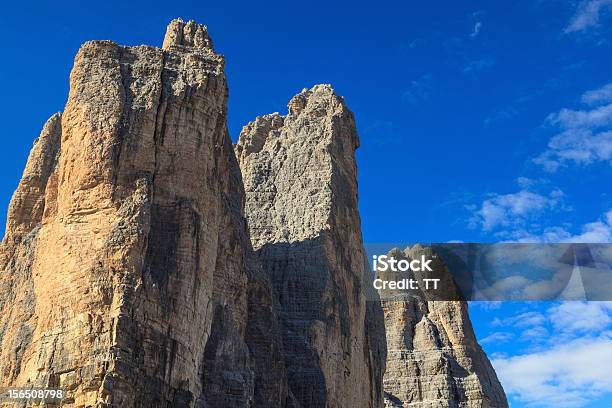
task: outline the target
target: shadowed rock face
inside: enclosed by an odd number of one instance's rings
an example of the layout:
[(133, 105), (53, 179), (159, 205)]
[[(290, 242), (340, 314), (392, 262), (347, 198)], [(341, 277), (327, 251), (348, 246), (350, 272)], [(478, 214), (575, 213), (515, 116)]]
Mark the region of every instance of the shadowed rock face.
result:
[[(226, 129), (227, 86), (223, 71), (224, 59), (214, 51), (205, 26), (175, 20), (169, 25), (163, 49), (145, 46), (123, 47), (109, 41), (87, 42), (78, 52), (71, 75), (69, 98), (63, 114), (50, 118), (33, 150), (22, 180), (10, 206), (6, 237), (0, 249), (0, 385), (58, 386), (69, 390), (65, 406), (240, 406), (284, 404), (287, 390), (269, 284), (252, 258), (252, 252), (242, 214), (244, 195), (240, 173)], [(273, 382), (254, 391), (258, 382)]]
[(271, 114), (258, 118), (244, 127), (236, 148), (246, 188), (246, 212), (250, 234), (256, 252), (273, 285), (275, 304), (281, 323), (285, 363), (288, 370), (290, 390), (303, 407), (376, 407), (382, 404), (381, 376), (384, 370), (384, 333), (381, 310), (376, 302), (366, 302), (364, 291), (369, 282), (357, 208), (357, 186), (355, 152), (358, 142), (353, 115), (328, 85), (318, 85), (297, 95), (288, 104), (288, 115)]
[[(459, 301), (427, 301), (427, 294), (411, 295), (401, 291), (380, 290), (384, 312), (388, 353), (384, 378), (385, 407), (496, 408), (508, 407), (506, 396), (486, 355), (477, 342), (468, 314), (468, 303)], [(403, 251), (396, 249), (387, 254), (397, 259), (418, 259), (422, 256), (433, 260), (431, 266), (437, 277), (450, 277), (443, 262), (431, 248), (416, 245)], [(381, 279), (394, 280), (393, 272), (379, 272)]]

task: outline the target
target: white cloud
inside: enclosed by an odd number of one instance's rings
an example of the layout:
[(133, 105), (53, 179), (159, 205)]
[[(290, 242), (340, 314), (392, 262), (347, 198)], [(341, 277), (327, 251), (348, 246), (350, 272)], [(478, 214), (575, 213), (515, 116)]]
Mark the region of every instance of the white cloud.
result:
[(527, 189), (532, 187), (537, 184), (537, 181), (526, 177), (518, 177), (516, 181), (519, 186), (519, 187)]
[(534, 159), (534, 163), (541, 165), (548, 172), (556, 172), (560, 167), (565, 166), (569, 163), (588, 165), (600, 161), (612, 161), (612, 131), (607, 131), (595, 133), (587, 129), (570, 129), (553, 137), (549, 142), (547, 151)]
[(474, 25), (472, 33), (470, 35), (471, 38), (475, 38), (479, 34), (482, 27), (482, 23), (481, 21), (477, 21)]
[(559, 113), (550, 115), (548, 119), (550, 123), (557, 125), (564, 128), (573, 129), (588, 128), (590, 129), (605, 126), (612, 124), (612, 104), (608, 104), (591, 110), (580, 110), (562, 109)]
[(612, 337), (608, 334), (604, 334), (599, 337), (592, 339), (577, 339), (544, 351), (504, 358), (493, 359), (492, 363), (507, 393), (514, 396), (526, 406), (531, 407), (548, 407), (573, 408), (582, 407), (590, 401), (604, 393), (612, 391)]
[(484, 57), (479, 59), (471, 61), (463, 68), (463, 73), (467, 74), (480, 72), (491, 67), (495, 64), (495, 59), (488, 57)]
[(612, 82), (600, 88), (595, 90), (588, 91), (583, 94), (581, 100), (584, 104), (593, 105), (603, 103), (607, 103), (612, 102)]
[(612, 323), (610, 312), (612, 312), (612, 302), (564, 302), (549, 309), (548, 314), (555, 330), (562, 333), (568, 333), (574, 335), (582, 333), (602, 330)]
[(484, 345), (489, 344), (496, 344), (505, 343), (513, 339), (514, 338), (514, 334), (510, 332), (496, 332), (480, 340), (480, 344)]
[(601, 15), (604, 11), (612, 6), (612, 0), (582, 0), (580, 3), (576, 12), (572, 18), (568, 26), (566, 27), (565, 32), (568, 33), (583, 31), (589, 28), (597, 26)]
[(546, 322), (546, 317), (542, 314), (538, 312), (525, 312), (515, 316), (507, 318), (502, 320), (497, 318), (492, 321), (491, 324), (492, 327), (505, 327), (526, 328), (534, 326), (538, 326)]
[(612, 209), (604, 215), (601, 220), (586, 224), (582, 228), (582, 232), (579, 234), (565, 238), (564, 242), (600, 243), (612, 242)]
[[(511, 356), (507, 354), (494, 353), (492, 362), (507, 394), (513, 397), (526, 407), (544, 407), (579, 408), (612, 391), (612, 332), (608, 329), (612, 323), (612, 302), (562, 302), (553, 305), (543, 312), (529, 311), (502, 320), (497, 319), (490, 323), (492, 327), (506, 326), (505, 332), (494, 332), (486, 343), (494, 343), (495, 338), (514, 338), (531, 343), (531, 348), (517, 355)], [(513, 336), (511, 328), (519, 329)], [(496, 333), (508, 333), (501, 336)]]
[(486, 231), (490, 231), (497, 227), (520, 226), (533, 217), (538, 215), (547, 210), (558, 208), (562, 205), (563, 194), (560, 190), (555, 189), (548, 194), (550, 195), (544, 195), (524, 189), (517, 192), (503, 195), (496, 194), (485, 200), (470, 220), (473, 227), (479, 225)]
[(521, 229), (516, 230), (511, 233), (515, 242), (530, 243), (601, 243), (607, 243), (612, 242), (612, 210), (608, 210), (599, 220), (585, 224), (581, 228), (579, 233), (573, 234), (565, 227), (546, 227), (541, 234), (533, 234)]
[[(484, 232), (494, 233), (497, 238), (509, 242), (534, 243), (603, 243), (612, 242), (612, 209), (605, 213), (599, 219), (574, 228), (569, 222), (554, 226), (542, 216), (553, 210), (557, 211), (570, 209), (564, 204), (564, 195), (560, 190), (554, 189), (547, 194), (545, 181), (523, 177), (519, 177), (516, 182), (522, 190), (509, 194), (493, 194), (478, 205), (466, 207), (472, 214), (468, 225), (473, 228), (481, 227)], [(570, 165), (588, 165), (600, 162), (612, 164), (612, 82), (599, 88), (590, 90), (582, 94), (581, 101), (585, 107), (581, 109), (562, 109), (558, 112), (548, 115), (546, 122), (558, 129), (558, 133), (549, 139), (546, 150), (532, 161), (548, 172), (554, 172)]]
[[(572, 209), (566, 205), (564, 193), (558, 189), (553, 189), (547, 194), (530, 191), (535, 188), (542, 188), (539, 181), (519, 176), (517, 183), (524, 188), (517, 192), (503, 195), (497, 194), (492, 194), (479, 205), (470, 205), (465, 207), (472, 214), (468, 221), (469, 228), (480, 228), (486, 232), (492, 233), (503, 242), (530, 243), (612, 243), (612, 209), (608, 210), (596, 220), (582, 225), (575, 229), (568, 223), (560, 225), (547, 225), (541, 222), (542, 215), (547, 214), (551, 211), (566, 211)], [(511, 286), (528, 283), (509, 279), (496, 281), (497, 289), (506, 291), (516, 289)], [(605, 150), (601, 148), (600, 155)], [(612, 130), (609, 135), (612, 139)]]
[[(557, 336), (563, 335), (565, 339), (571, 340), (605, 331), (612, 323), (612, 301), (566, 301), (556, 303), (545, 311), (524, 311), (516, 315), (502, 319), (496, 318), (491, 321), (490, 326), (494, 328), (512, 328), (524, 330), (523, 335), (528, 332), (527, 338), (534, 334), (540, 335), (548, 332), (545, 326), (549, 325)], [(558, 343), (557, 338), (552, 338), (551, 343)]]
[[(495, 279), (493, 283), (486, 287), (476, 287), (473, 295), (473, 299), (495, 301), (513, 299), (525, 299), (523, 293), (526, 287), (533, 284), (532, 281), (523, 276), (515, 275), (502, 278)], [(494, 324), (499, 324), (503, 326), (504, 322), (496, 320), (495, 319)]]
[(529, 328), (523, 331), (520, 339), (523, 341), (543, 341), (549, 336), (549, 332), (545, 327), (541, 326), (537, 326), (535, 327)]
[(589, 91), (583, 94), (581, 100), (585, 104), (590, 106), (586, 109), (579, 110), (571, 109), (563, 109), (558, 112), (548, 116), (547, 123), (559, 128), (560, 132), (549, 140), (547, 148), (544, 152), (533, 160), (536, 164), (541, 165), (547, 172), (556, 172), (559, 168), (572, 164), (586, 165), (603, 161), (612, 163), (612, 102), (612, 83), (597, 89)]

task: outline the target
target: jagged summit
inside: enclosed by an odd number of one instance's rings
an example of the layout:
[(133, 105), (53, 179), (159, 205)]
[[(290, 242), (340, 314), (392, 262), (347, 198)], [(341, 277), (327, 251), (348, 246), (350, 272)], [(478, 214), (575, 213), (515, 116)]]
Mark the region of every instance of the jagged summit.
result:
[(364, 288), (368, 285), (357, 198), (357, 171), (355, 156), (358, 140), (353, 115), (330, 85), (317, 85), (298, 94), (288, 102), (288, 114), (282, 117), (277, 113), (257, 118), (242, 130), (236, 149), (246, 190), (245, 212), (251, 239), (257, 255), (272, 283), (275, 307), (280, 321), (289, 388), (302, 407), (345, 407), (380, 408), (382, 401), (382, 379), (385, 349), (382, 310), (377, 302), (366, 302)]
[[(327, 143), (338, 147), (330, 152), (338, 155), (335, 159), (344, 160), (353, 154), (354, 150), (360, 146), (359, 138), (355, 128), (354, 115), (346, 105), (343, 97), (337, 94), (331, 84), (318, 84), (310, 88), (306, 88), (291, 98), (287, 105), (288, 111), (287, 115), (282, 115), (277, 112), (260, 116), (243, 127), (236, 145), (236, 154), (240, 160), (245, 155), (260, 151), (266, 143), (277, 143), (279, 138), (284, 139), (293, 139), (297, 133), (290, 131), (294, 122), (301, 127), (325, 122), (333, 131), (324, 132), (313, 126), (313, 132), (298, 139), (309, 141), (314, 144)], [(341, 125), (346, 127), (343, 129), (334, 128)]]
[(288, 104), (288, 115), (294, 115), (298, 114), (310, 103), (321, 105), (322, 104), (329, 104), (329, 107), (347, 109), (347, 108), (342, 97), (336, 94), (331, 84), (318, 84), (309, 89), (305, 88), (291, 99)]
[(197, 23), (193, 20), (186, 22), (179, 18), (178, 18), (171, 21), (167, 28), (162, 48), (165, 49), (175, 46), (191, 47), (199, 49), (209, 49), (214, 52), (212, 40), (209, 35), (207, 26)]

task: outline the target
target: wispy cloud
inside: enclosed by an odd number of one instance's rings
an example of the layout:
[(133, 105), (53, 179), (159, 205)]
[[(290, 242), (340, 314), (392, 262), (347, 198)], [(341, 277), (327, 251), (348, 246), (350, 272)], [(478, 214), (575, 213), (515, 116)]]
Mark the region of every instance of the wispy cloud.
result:
[[(565, 408), (577, 408), (585, 406), (605, 393), (612, 392), (612, 367), (609, 363), (612, 359), (612, 334), (610, 327), (612, 320), (612, 302), (564, 302), (556, 304), (542, 312), (525, 312), (498, 322), (491, 327), (504, 326), (504, 332), (495, 332), (488, 337), (501, 333), (507, 333), (504, 337), (519, 337), (519, 341), (530, 342), (534, 346), (520, 354), (512, 356), (498, 354), (494, 356), (492, 362), (507, 393), (528, 407), (544, 407), (557, 406)], [(513, 328), (519, 331), (513, 332)]]
[(580, 233), (573, 235), (569, 234), (565, 236), (565, 233), (557, 234), (560, 238), (554, 241), (555, 242), (601, 243), (612, 242), (612, 209), (603, 215), (600, 220), (588, 223), (582, 226)]
[(581, 101), (586, 104), (591, 105), (604, 103), (608, 103), (612, 102), (612, 82), (600, 88), (586, 92), (581, 96)]
[(489, 344), (494, 344), (505, 343), (513, 339), (514, 338), (514, 334), (510, 332), (496, 332), (480, 340), (480, 344), (484, 345)]
[(541, 342), (549, 336), (549, 331), (545, 327), (541, 326), (537, 326), (535, 327), (529, 328), (523, 331), (520, 337), (521, 341)]
[(548, 314), (554, 328), (558, 333), (567, 334), (574, 336), (600, 331), (606, 329), (612, 322), (612, 302), (564, 302), (549, 309)]
[(583, 109), (563, 109), (547, 117), (547, 123), (559, 129), (560, 132), (551, 138), (548, 143), (547, 149), (532, 161), (541, 166), (547, 172), (557, 172), (560, 168), (571, 164), (586, 165), (602, 161), (612, 162), (612, 82), (600, 88), (586, 92), (581, 96), (581, 101), (590, 107)]
[(527, 328), (533, 326), (537, 326), (542, 324), (546, 321), (546, 317), (541, 313), (533, 311), (529, 311), (507, 318), (503, 319), (495, 318), (491, 323), (491, 327), (500, 327), (509, 326), (522, 329), (523, 328)]
[(588, 165), (597, 162), (610, 162), (612, 159), (612, 131), (594, 132), (588, 129), (568, 129), (550, 139), (548, 145), (548, 149), (533, 160), (534, 163), (541, 166), (546, 171), (550, 173), (557, 172), (560, 168), (570, 164), (583, 165)]
[(539, 182), (538, 180), (534, 180), (534, 179), (522, 176), (516, 179), (516, 181), (519, 187), (527, 189), (535, 187)]
[(579, 3), (576, 11), (565, 30), (566, 33), (570, 33), (583, 31), (598, 25), (602, 14), (612, 7), (612, 0), (584, 0)]
[(478, 36), (480, 33), (483, 26), (483, 19), (485, 15), (485, 13), (483, 10), (479, 10), (474, 12), (469, 15), (470, 20), (473, 22), (472, 30), (470, 34), (469, 35), (470, 38), (474, 38)]
[(473, 28), (472, 32), (470, 33), (470, 37), (473, 38), (474, 38), (479, 35), (480, 32), (482, 27), (482, 22), (480, 21), (476, 21)]
[(525, 243), (603, 243), (612, 242), (612, 209), (601, 216), (598, 220), (584, 224), (578, 229), (579, 233), (572, 233), (568, 226), (548, 226), (543, 228), (538, 232), (533, 232), (526, 228), (516, 228), (512, 230), (505, 231), (502, 235), (510, 241)]
[(594, 129), (609, 126), (612, 124), (612, 104), (602, 106), (588, 110), (581, 110), (563, 109), (558, 113), (550, 115), (547, 119), (551, 124), (568, 129), (585, 129), (583, 128)]
[(485, 231), (491, 231), (496, 228), (501, 227), (510, 227), (517, 228), (523, 226), (537, 216), (548, 210), (563, 208), (563, 199), (564, 195), (562, 191), (558, 189), (554, 189), (546, 195), (531, 191), (527, 189), (523, 189), (515, 193), (505, 194), (493, 194), (488, 198), (484, 200), (480, 206), (475, 208), (469, 223), (471, 227), (480, 227)]
[(608, 361), (612, 361), (612, 336), (607, 334), (595, 339), (579, 339), (552, 348), (545, 351), (505, 358), (494, 359), (492, 362), (507, 392), (529, 407), (548, 407), (575, 408), (582, 407), (605, 392), (612, 392), (612, 369)]
[(488, 311), (497, 310), (501, 308), (503, 303), (502, 301), (469, 301), (469, 304), (470, 308), (480, 308), (480, 309)]
[(519, 177), (516, 182), (521, 188), (518, 192), (506, 194), (491, 194), (479, 204), (469, 204), (465, 207), (471, 214), (468, 219), (468, 228), (480, 228), (483, 232), (492, 234), (499, 239), (505, 242), (532, 243), (605, 243), (612, 242), (612, 208), (603, 213), (598, 219), (578, 226), (573, 226), (569, 223), (553, 224), (547, 221), (552, 211), (559, 213), (573, 210), (566, 202), (565, 194), (559, 188), (551, 187), (546, 180), (523, 177)]
[(490, 57), (484, 57), (479, 59), (468, 62), (463, 69), (463, 73), (468, 74), (473, 73), (477, 73), (487, 69), (495, 65), (495, 60)]
[(518, 114), (518, 110), (515, 107), (509, 106), (498, 110), (491, 115), (484, 119), (484, 125), (490, 125), (495, 123), (504, 122), (514, 117)]
[(544, 310), (526, 310), (504, 319), (494, 318), (489, 325), (496, 329), (504, 329), (505, 333), (512, 329), (519, 329), (523, 335), (528, 331), (532, 333), (544, 333), (543, 329), (547, 332), (547, 326), (556, 336), (549, 336), (547, 340), (552, 344), (557, 344), (565, 341), (587, 336), (594, 336), (608, 329), (612, 322), (612, 302), (608, 301), (587, 302), (583, 301), (566, 301), (556, 303)]
[(418, 78), (410, 81), (409, 85), (406, 90), (402, 94), (402, 101), (412, 104), (416, 104), (429, 99), (432, 95), (434, 79), (432, 74), (424, 74)]

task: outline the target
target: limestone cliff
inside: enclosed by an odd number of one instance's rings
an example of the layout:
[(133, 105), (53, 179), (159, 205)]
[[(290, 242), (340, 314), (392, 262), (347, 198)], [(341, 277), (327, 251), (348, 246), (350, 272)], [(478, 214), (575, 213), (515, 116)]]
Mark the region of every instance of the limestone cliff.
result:
[(163, 407), (204, 406), (283, 406), (288, 395), (269, 283), (253, 259), (242, 211), (245, 198), (240, 173), (226, 128), (227, 92), (223, 58), (214, 52), (205, 26), (176, 20), (169, 25), (163, 49), (148, 46), (124, 47), (107, 40), (84, 43), (76, 57), (71, 75), (69, 97), (63, 114), (51, 117), (33, 149), (22, 180), (10, 206), (6, 236), (0, 248), (0, 385), (59, 387), (69, 390), (63, 406)]
[(246, 189), (246, 212), (250, 234), (256, 252), (272, 282), (276, 308), (279, 315), (290, 390), (303, 407), (376, 407), (382, 404), (381, 376), (384, 370), (385, 344), (381, 310), (377, 302), (366, 302), (365, 289), (371, 283), (367, 273), (357, 202), (357, 172), (354, 152), (359, 143), (352, 113), (328, 85), (317, 85), (298, 94), (288, 103), (288, 115), (271, 114), (258, 118), (244, 127), (236, 147)]
[[(409, 294), (403, 291), (385, 289), (380, 291), (384, 313), (388, 353), (384, 379), (385, 405), (390, 408), (408, 407), (431, 408), (507, 408), (508, 404), (502, 387), (486, 355), (477, 342), (468, 314), (467, 302), (430, 300), (427, 293)], [(397, 260), (404, 259), (408, 260), (424, 258), (432, 260), (433, 276), (442, 277), (448, 283), (450, 275), (444, 262), (432, 248), (416, 245), (403, 251), (396, 249), (387, 254)], [(392, 280), (393, 272), (379, 272), (380, 278)]]
[(328, 84), (304, 90), (289, 101), (288, 115), (265, 115), (245, 126), (234, 148), (227, 132), (227, 89), (223, 57), (215, 52), (206, 26), (174, 19), (168, 27), (162, 48), (146, 46), (124, 47), (107, 40), (84, 43), (75, 58), (65, 110), (49, 118), (32, 150), (22, 178), (9, 206), (6, 235), (0, 247), (0, 387), (59, 387), (67, 390), (64, 407), (278, 407), (297, 408), (382, 407), (386, 390), (387, 402), (400, 400), (424, 407), (506, 407), (504, 393), (474, 337), (464, 303), (420, 301), (379, 302), (374, 293), (363, 246), (358, 208), (355, 151), (359, 144), (353, 114)]

